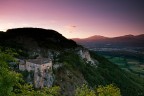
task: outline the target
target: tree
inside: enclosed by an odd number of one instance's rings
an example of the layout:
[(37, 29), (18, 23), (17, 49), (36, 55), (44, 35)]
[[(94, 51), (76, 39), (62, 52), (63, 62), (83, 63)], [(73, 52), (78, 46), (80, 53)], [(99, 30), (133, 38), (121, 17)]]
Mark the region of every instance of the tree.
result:
[(41, 96), (60, 96), (60, 87), (59, 86), (55, 86), (53, 87), (48, 88), (46, 87), (41, 90), (41, 91), (44, 95)]
[(0, 96), (9, 96), (13, 95), (12, 89), (13, 91), (13, 86), (19, 82), (21, 75), (18, 73), (17, 73), (9, 68), (9, 63), (10, 61), (14, 61), (14, 57), (13, 59), (12, 55), (10, 55), (5, 52), (2, 52), (0, 49)]
[(75, 96), (96, 96), (94, 90), (92, 90), (89, 88), (88, 87), (86, 84), (81, 85), (83, 86), (77, 88), (76, 91)]
[(121, 96), (121, 94), (119, 88), (115, 86), (112, 84), (105, 86), (100, 86), (102, 85), (98, 86), (99, 87), (95, 89), (97, 90), (95, 91), (91, 89), (85, 84), (83, 85), (82, 86), (77, 88), (76, 91), (76, 92), (75, 96)]
[(96, 91), (98, 95), (99, 96), (121, 96), (120, 89), (112, 84), (105, 86), (100, 86), (102, 85), (98, 86), (98, 89), (97, 87)]

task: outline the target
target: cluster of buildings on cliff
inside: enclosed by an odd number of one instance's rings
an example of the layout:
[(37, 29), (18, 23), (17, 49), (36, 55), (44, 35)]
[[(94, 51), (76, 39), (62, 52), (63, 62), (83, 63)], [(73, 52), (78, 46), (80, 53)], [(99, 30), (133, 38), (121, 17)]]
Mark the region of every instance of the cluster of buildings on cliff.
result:
[(38, 70), (42, 72), (43, 71), (47, 69), (52, 69), (52, 60), (48, 58), (45, 58), (39, 57), (35, 59), (21, 60), (20, 59), (19, 66), (19, 70), (23, 71), (26, 70), (29, 72), (32, 71), (37, 72)]
[(33, 82), (36, 89), (37, 88), (43, 88), (45, 85), (45, 87), (49, 87), (52, 86), (54, 80), (52, 71), (52, 60), (48, 58), (45, 58), (39, 57), (35, 59), (21, 60), (19, 60), (19, 70), (23, 71), (26, 70), (29, 72), (33, 71), (34, 74), (33, 79), (29, 76), (26, 78), (30, 78), (29, 83)]

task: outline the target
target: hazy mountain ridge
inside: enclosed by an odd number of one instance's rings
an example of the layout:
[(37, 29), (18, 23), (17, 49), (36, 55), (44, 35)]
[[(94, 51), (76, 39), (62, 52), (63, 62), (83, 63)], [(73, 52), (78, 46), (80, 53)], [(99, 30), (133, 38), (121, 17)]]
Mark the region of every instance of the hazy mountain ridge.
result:
[(93, 47), (97, 46), (98, 48), (98, 46), (103, 47), (119, 47), (123, 46), (130, 47), (144, 47), (144, 42), (141, 41), (144, 41), (144, 34), (140, 34), (142, 35), (134, 35), (136, 36), (132, 35), (127, 35), (116, 37), (108, 38), (110, 37), (96, 36), (98, 35), (87, 38), (83, 39), (72, 39), (78, 43), (83, 45), (87, 47)]

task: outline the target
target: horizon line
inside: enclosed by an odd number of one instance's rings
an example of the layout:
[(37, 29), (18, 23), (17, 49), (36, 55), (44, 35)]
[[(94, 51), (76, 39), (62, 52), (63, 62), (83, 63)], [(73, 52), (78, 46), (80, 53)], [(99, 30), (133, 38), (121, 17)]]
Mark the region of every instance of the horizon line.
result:
[[(108, 36), (95, 34), (87, 37), (80, 38), (82, 37), (80, 37), (68, 38), (69, 39), (84, 39), (89, 38), (95, 36), (100, 36), (108, 38), (113, 38), (118, 37), (132, 35), (130, 36), (135, 36), (144, 35), (144, 34), (127, 34), (114, 36)], [(65, 37), (67, 38), (66, 36), (65, 36), (61, 33), (58, 31), (54, 29), (49, 28), (35, 27), (16, 27), (12, 28), (9, 28), (4, 30), (0, 30), (0, 32), (5, 32), (10, 29), (14, 29), (23, 28), (37, 28), (49, 30), (54, 30), (61, 34)]]

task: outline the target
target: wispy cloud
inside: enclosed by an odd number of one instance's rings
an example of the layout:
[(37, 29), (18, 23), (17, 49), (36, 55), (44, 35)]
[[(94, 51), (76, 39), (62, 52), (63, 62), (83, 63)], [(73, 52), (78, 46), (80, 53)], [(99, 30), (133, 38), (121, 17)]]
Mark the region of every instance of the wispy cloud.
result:
[(75, 31), (75, 28), (78, 26), (74, 25), (66, 25), (68, 26), (64, 26), (64, 27), (67, 31), (71, 33)]

